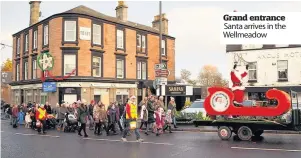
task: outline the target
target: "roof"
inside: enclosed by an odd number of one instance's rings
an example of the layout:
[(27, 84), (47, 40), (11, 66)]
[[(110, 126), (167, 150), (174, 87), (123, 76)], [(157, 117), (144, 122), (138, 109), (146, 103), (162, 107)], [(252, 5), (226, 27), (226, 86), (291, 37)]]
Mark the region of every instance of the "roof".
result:
[[(37, 24), (31, 25), (33, 26), (42, 23), (52, 17), (57, 16), (69, 14), (72, 14), (85, 15), (101, 19), (107, 21), (119, 24), (124, 25), (142, 30), (143, 30), (159, 34), (159, 30), (156, 29), (152, 27), (144, 25), (129, 21), (123, 21), (115, 17), (113, 17), (106, 15), (94, 10), (83, 5), (81, 5), (79, 6), (64, 12), (57, 14), (51, 16), (41, 21), (40, 20)], [(175, 38), (166, 34), (162, 34), (169, 37), (173, 38)], [(23, 30), (17, 33), (13, 34), (15, 35), (23, 31)], [(29, 29), (31, 27), (30, 25)], [(24, 29), (25, 30), (28, 28)]]
[(301, 45), (296, 45), (298, 44), (292, 45), (292, 44), (287, 47), (276, 47), (276, 45), (264, 45), (260, 48), (252, 49), (244, 49), (243, 50), (242, 45), (226, 45), (226, 52), (244, 51), (257, 50), (272, 49), (286, 48), (290, 48), (301, 47)]

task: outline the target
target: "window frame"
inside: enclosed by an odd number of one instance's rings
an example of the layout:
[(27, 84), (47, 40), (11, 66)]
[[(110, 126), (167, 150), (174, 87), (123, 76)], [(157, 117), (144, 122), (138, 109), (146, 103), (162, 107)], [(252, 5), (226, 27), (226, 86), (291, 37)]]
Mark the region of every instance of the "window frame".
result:
[[(49, 22), (48, 21), (44, 23), (43, 22), (42, 29), (42, 48), (48, 47), (49, 45)], [(45, 26), (47, 26), (47, 38), (45, 38)], [(45, 39), (47, 39), (47, 43), (45, 43)]]
[(21, 38), (22, 37), (18, 36), (16, 38), (16, 56), (17, 58), (20, 57), (21, 47)]
[(20, 60), (19, 60), (17, 61), (16, 62), (16, 66), (15, 77), (15, 81), (20, 81)]
[[(136, 79), (139, 80), (147, 80), (148, 78), (148, 70), (147, 72), (148, 68), (148, 63), (147, 59), (139, 58), (137, 58), (136, 61)], [(145, 65), (145, 78), (143, 78), (143, 62)], [(139, 78), (139, 74), (138, 70), (140, 66), (140, 76)]]
[[(116, 67), (115, 65), (115, 70), (116, 74), (115, 72), (115, 78), (118, 79), (125, 79), (126, 77), (126, 60), (125, 56), (120, 56), (116, 55), (115, 63)], [(118, 77), (118, 74), (117, 69), (118, 71), (117, 64), (118, 60), (123, 60), (123, 77)]]
[[(92, 48), (94, 46), (98, 46), (102, 48), (103, 48), (104, 44), (102, 43), (104, 43), (103, 34), (103, 22), (98, 21), (94, 20), (93, 20), (91, 24), (91, 44)], [(94, 28), (93, 26), (95, 25), (99, 25), (101, 27), (100, 30), (101, 28), (100, 33), (101, 34), (100, 37), (101, 35), (100, 40), (101, 40), (100, 44), (95, 44), (94, 41), (94, 34), (93, 36), (94, 32)]]
[[(279, 82), (284, 82), (288, 81), (288, 60), (277, 60), (277, 78)], [(286, 67), (287, 71), (286, 78), (280, 78), (279, 73), (279, 67), (278, 69), (279, 62), (286, 62)]]
[[(162, 55), (162, 56), (166, 57), (167, 55), (167, 42), (166, 38), (162, 38), (162, 41), (161, 42), (165, 41), (164, 42), (164, 44), (162, 42), (161, 45), (163, 47), (164, 45), (164, 50), (165, 51), (161, 51), (163, 52)], [(162, 49), (163, 49), (163, 48), (160, 48)], [(160, 53), (159, 52), (159, 54), (160, 54)], [(163, 55), (163, 53), (164, 53), (164, 54)]]
[[(143, 32), (136, 32), (136, 50), (137, 54), (146, 54), (147, 56), (147, 34)], [(144, 48), (143, 46), (143, 36), (145, 40), (144, 43)], [(140, 42), (140, 46), (138, 46), (138, 42), (139, 40)], [(138, 36), (140, 36), (140, 39), (138, 40)], [(144, 52), (143, 50), (144, 49)]]
[[(29, 65), (28, 64), (28, 58), (23, 58), (23, 59), (22, 63), (23, 62), (22, 66), (23, 64), (22, 71), (22, 76), (23, 74), (22, 79), (23, 80), (28, 80), (29, 75), (27, 74), (29, 73), (28, 70)], [(27, 66), (27, 73), (26, 70), (25, 72)], [(28, 65), (26, 66), (24, 65)]]
[(65, 55), (73, 55), (77, 56), (74, 58), (76, 59), (75, 64), (75, 68), (76, 70), (74, 75), (70, 75), (73, 76), (78, 76), (78, 50), (62, 50), (62, 76), (65, 76)]
[[(63, 27), (62, 32), (62, 45), (67, 44), (76, 44), (77, 47), (78, 43), (79, 29), (78, 17), (65, 17), (63, 18), (62, 29)], [(66, 21), (75, 21), (76, 28), (75, 31), (75, 41), (65, 41), (65, 25)]]
[[(36, 27), (37, 28), (33, 28), (32, 31), (32, 51), (36, 51), (38, 47), (38, 28)], [(36, 40), (35, 37), (35, 31), (36, 33)]]
[[(255, 62), (250, 62), (252, 63), (249, 63), (248, 75), (249, 77), (248, 82), (257, 82), (258, 78), (258, 71), (257, 66), (258, 68), (257, 64), (259, 63)], [(250, 71), (254, 71), (255, 70), (256, 71), (255, 76), (256, 74), (256, 79), (250, 79)], [(250, 69), (250, 64), (255, 64), (256, 68), (257, 69)]]
[[(115, 45), (116, 51), (119, 50), (125, 51), (126, 49), (126, 32), (125, 28), (118, 26), (116, 26), (115, 33)], [(117, 34), (118, 30), (124, 31), (123, 32), (123, 48), (118, 48), (118, 41)]]
[[(36, 55), (34, 56), (32, 56), (31, 65), (32, 65), (31, 68), (31, 79), (37, 79), (37, 57)], [(34, 69), (34, 61), (36, 61), (36, 67), (35, 65), (36, 68)], [(35, 73), (35, 78), (34, 76)]]
[[(103, 76), (103, 64), (104, 66), (103, 61), (104, 61), (103, 58), (103, 52), (101, 52), (91, 51), (91, 76), (93, 77), (102, 78)], [(94, 76), (93, 73), (93, 57), (100, 57), (101, 58), (100, 69), (101, 73), (100, 71), (100, 76)]]
[(27, 54), (29, 51), (29, 34), (30, 33), (26, 32), (24, 34), (24, 54)]

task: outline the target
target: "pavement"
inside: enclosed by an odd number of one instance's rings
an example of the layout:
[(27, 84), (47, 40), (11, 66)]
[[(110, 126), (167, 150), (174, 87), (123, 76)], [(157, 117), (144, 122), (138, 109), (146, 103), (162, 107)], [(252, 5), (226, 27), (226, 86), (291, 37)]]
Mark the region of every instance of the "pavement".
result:
[(17, 129), (13, 129), (8, 122), (1, 121), (1, 158), (86, 158), (94, 157), (117, 158), (136, 158), (140, 157), (147, 158), (157, 158), (176, 157), (181, 158), (185, 157), (194, 158), (231, 158), (235, 157), (254, 158), (300, 158), (301, 152), (301, 135), (293, 134), (280, 134), (264, 133), (260, 140), (244, 141), (238, 141), (234, 138), (228, 141), (221, 141), (215, 132), (199, 132), (175, 131), (171, 134), (167, 133), (158, 137), (153, 134), (147, 136), (141, 133), (141, 137), (146, 141), (142, 143), (135, 142), (134, 133), (127, 138), (129, 142), (121, 142), (121, 135), (109, 136), (95, 136), (92, 131), (87, 130), (89, 137), (87, 138), (80, 137), (75, 133), (65, 133), (54, 130), (49, 130), (46, 135), (38, 135), (36, 131), (21, 127)]

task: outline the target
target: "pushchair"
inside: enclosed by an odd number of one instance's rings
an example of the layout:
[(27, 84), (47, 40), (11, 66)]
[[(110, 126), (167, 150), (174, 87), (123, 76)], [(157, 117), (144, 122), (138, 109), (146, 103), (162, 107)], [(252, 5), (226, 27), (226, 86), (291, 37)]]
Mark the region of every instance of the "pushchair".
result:
[(64, 132), (75, 132), (78, 128), (78, 122), (76, 118), (73, 114), (66, 113), (65, 115), (64, 124)]
[(48, 114), (50, 115), (47, 115), (46, 126), (47, 129), (55, 129), (57, 122), (55, 118), (52, 114)]

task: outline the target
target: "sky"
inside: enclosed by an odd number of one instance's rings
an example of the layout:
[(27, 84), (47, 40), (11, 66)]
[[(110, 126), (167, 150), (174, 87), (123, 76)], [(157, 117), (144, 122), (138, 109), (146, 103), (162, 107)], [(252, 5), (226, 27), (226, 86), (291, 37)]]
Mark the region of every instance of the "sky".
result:
[[(274, 2), (242, 1), (244, 2), (230, 1), (223, 1), (219, 2), (213, 1), (208, 2), (202, 1), (180, 2), (182, 1), (162, 1), (162, 12), (165, 13), (169, 21), (168, 26), (170, 35), (176, 38), (175, 53), (176, 63), (176, 76), (180, 76), (181, 69), (186, 69), (192, 72), (192, 78), (196, 78), (203, 66), (208, 64), (216, 66), (225, 78), (229, 78), (230, 67), (227, 61), (225, 49), (225, 45), (221, 45), (219, 39), (220, 19), (224, 13), (236, 10), (240, 12), (301, 12), (301, 2), (292, 1)], [(0, 39), (3, 44), (12, 45), (12, 34), (13, 34), (29, 26), (29, 14), (30, 7), (28, 1), (0, 1), (1, 11), (1, 30)], [(72, 2), (54, 1), (42, 1), (41, 8), (42, 16), (40, 20), (44, 19), (54, 14), (66, 11), (80, 5), (84, 5), (90, 8), (110, 16), (115, 16), (115, 8), (118, 2), (110, 1), (76, 1)], [(151, 26), (155, 15), (159, 15), (159, 2), (153, 1), (126, 1), (128, 7), (128, 20), (134, 22), (146, 25)], [(1, 48), (1, 63), (8, 58), (12, 58), (12, 47)]]

